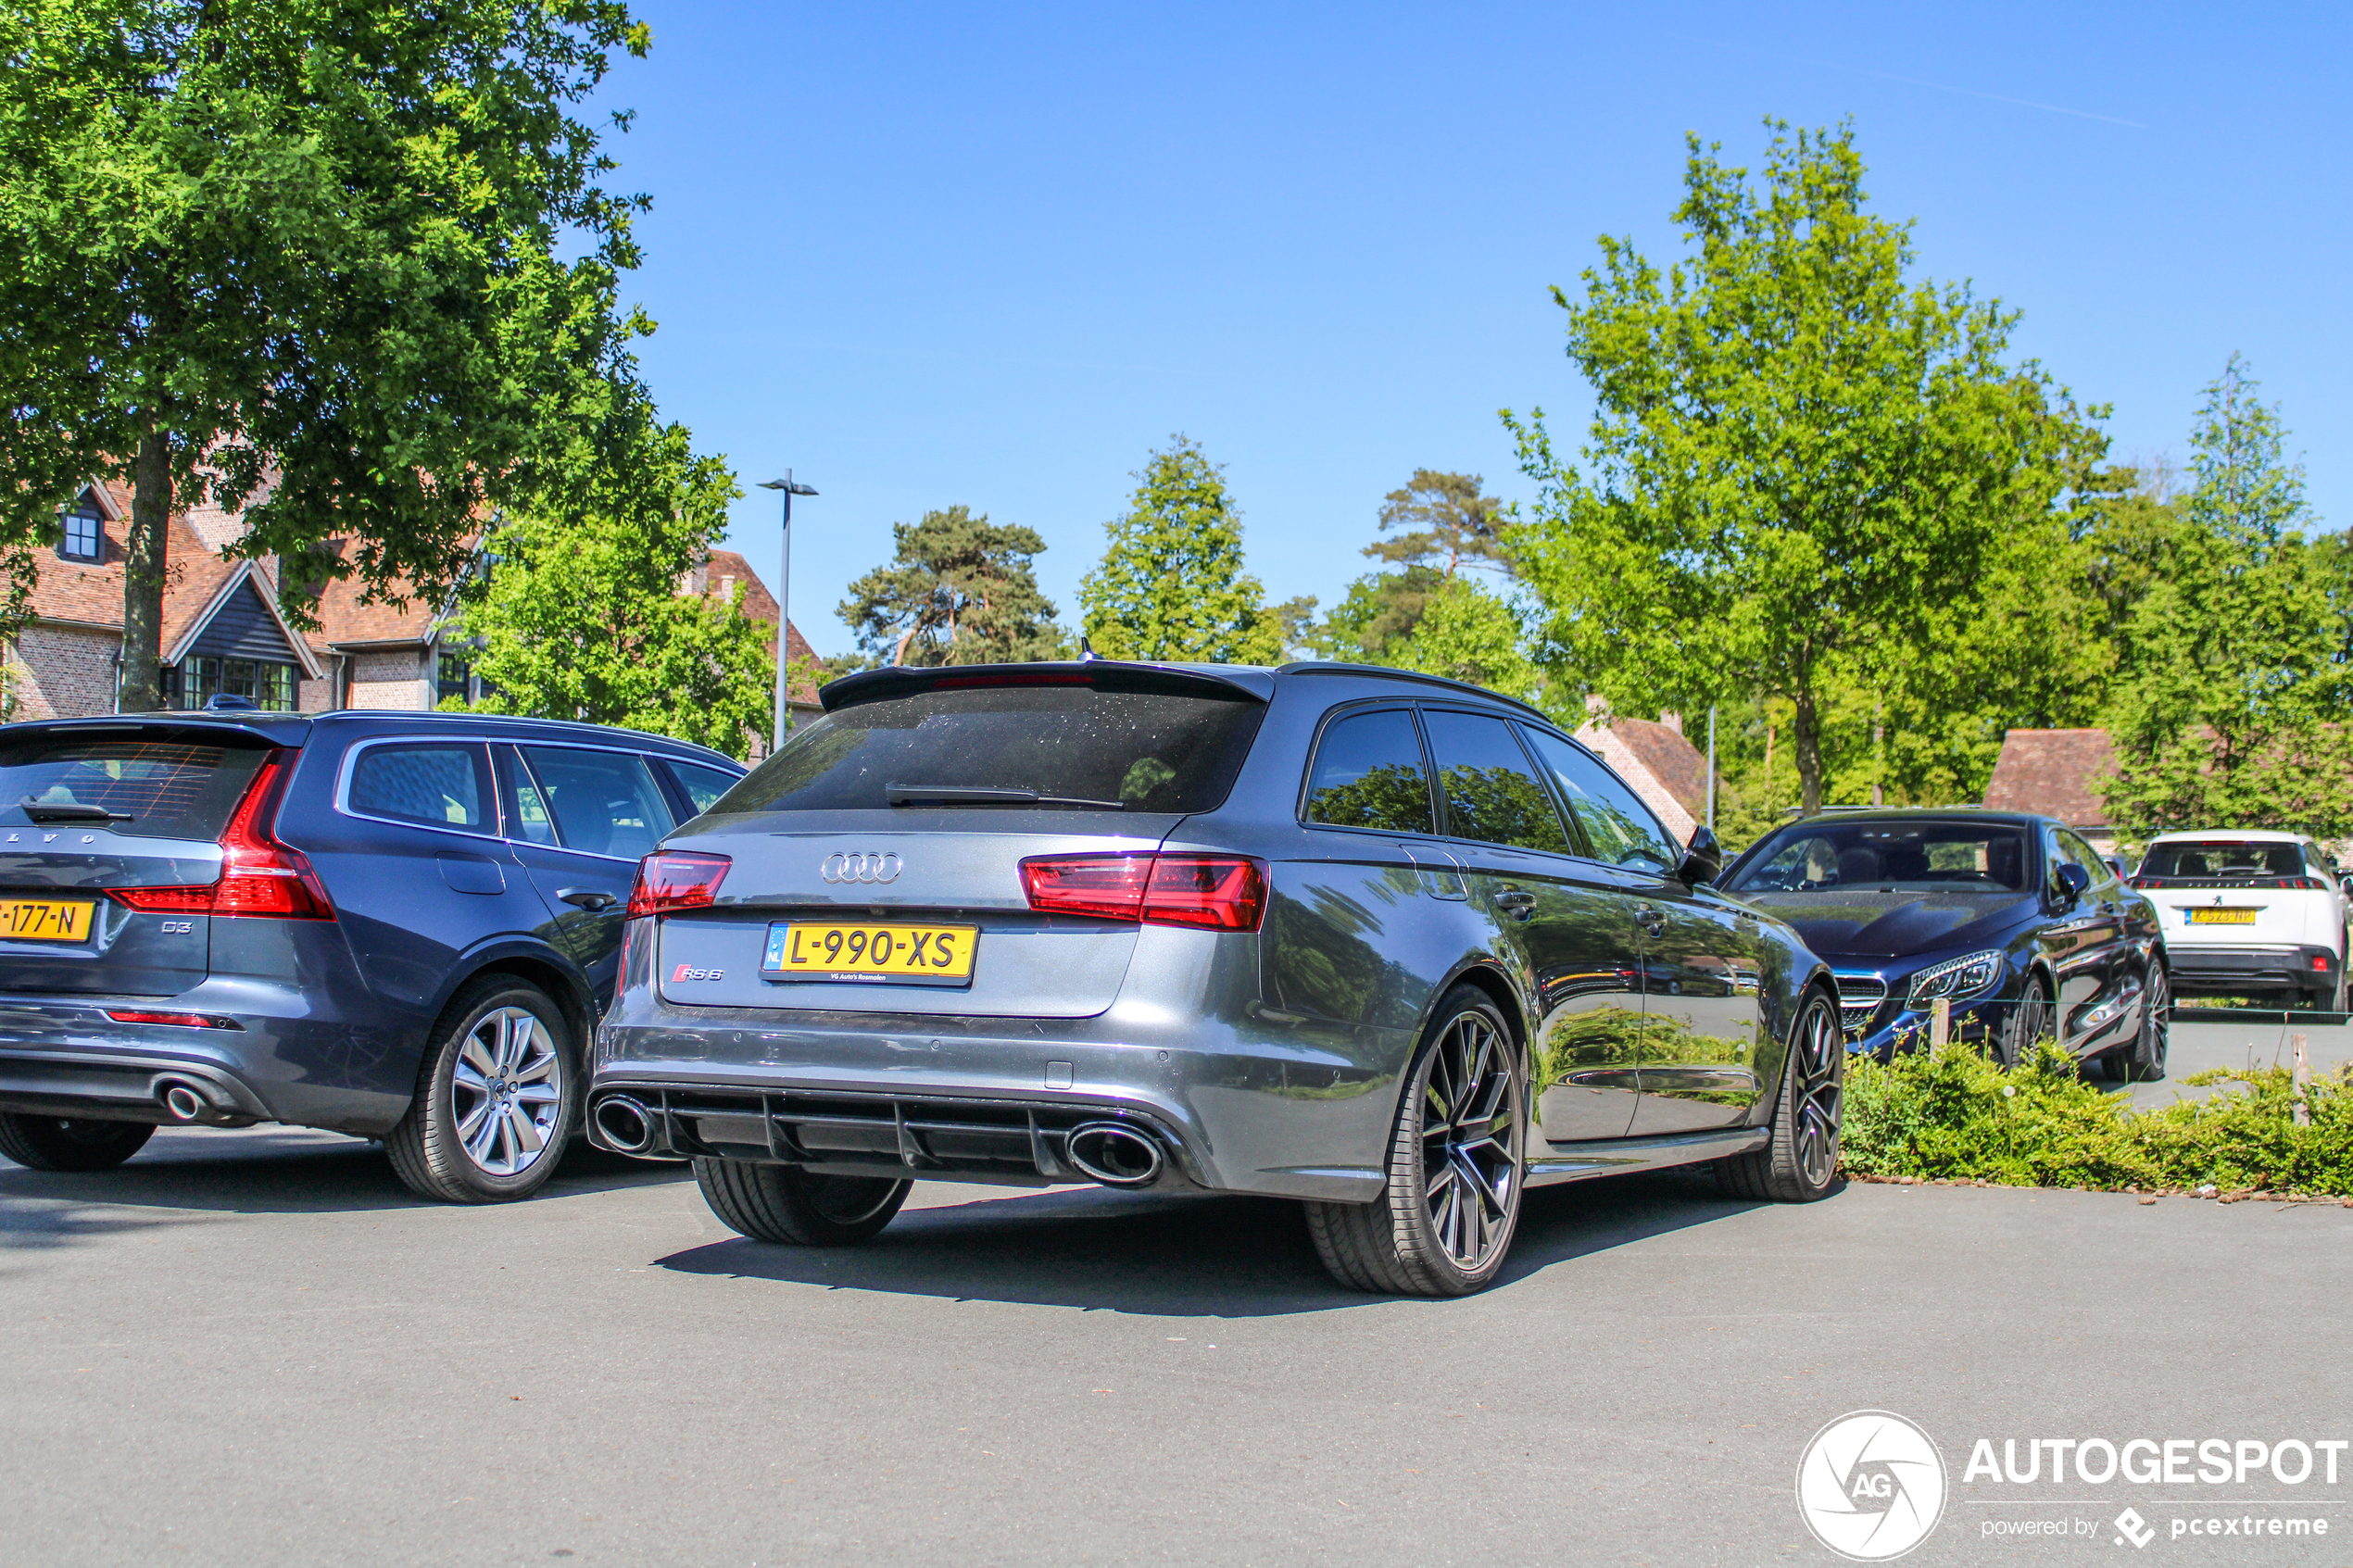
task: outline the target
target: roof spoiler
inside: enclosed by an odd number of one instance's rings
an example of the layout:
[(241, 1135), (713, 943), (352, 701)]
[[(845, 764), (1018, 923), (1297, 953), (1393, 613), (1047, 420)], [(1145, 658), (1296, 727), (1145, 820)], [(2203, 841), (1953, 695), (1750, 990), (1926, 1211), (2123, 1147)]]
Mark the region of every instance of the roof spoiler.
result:
[(1228, 700), (1270, 701), (1275, 687), (1272, 672), (1255, 667), (1126, 661), (1094, 658), (1080, 660), (925, 667), (894, 666), (860, 672), (825, 684), (817, 695), (828, 713), (849, 707), (937, 690), (1065, 685), (1088, 686), (1098, 690), (1196, 696)]

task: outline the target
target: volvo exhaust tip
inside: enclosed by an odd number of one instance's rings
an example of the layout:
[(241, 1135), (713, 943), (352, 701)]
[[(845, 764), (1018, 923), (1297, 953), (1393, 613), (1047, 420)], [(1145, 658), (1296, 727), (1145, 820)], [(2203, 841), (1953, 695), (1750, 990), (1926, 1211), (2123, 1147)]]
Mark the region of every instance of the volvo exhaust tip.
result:
[(175, 1123), (191, 1123), (206, 1118), (213, 1109), (208, 1098), (191, 1084), (182, 1080), (165, 1080), (157, 1085), (158, 1096), (166, 1115)]
[(1067, 1138), (1070, 1162), (1089, 1177), (1106, 1185), (1128, 1187), (1147, 1185), (1159, 1175), (1164, 1162), (1160, 1147), (1154, 1139), (1124, 1123), (1107, 1122), (1089, 1123), (1074, 1129)]
[(651, 1146), (654, 1135), (652, 1118), (640, 1102), (626, 1097), (615, 1096), (600, 1102), (595, 1111), (596, 1127), (611, 1148), (624, 1153), (642, 1153)]

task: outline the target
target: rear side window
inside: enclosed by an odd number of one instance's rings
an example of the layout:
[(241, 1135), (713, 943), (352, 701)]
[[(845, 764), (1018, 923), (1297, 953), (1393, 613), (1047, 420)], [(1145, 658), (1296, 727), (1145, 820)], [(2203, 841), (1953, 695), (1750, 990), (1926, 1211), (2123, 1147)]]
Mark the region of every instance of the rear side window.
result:
[(58, 831), (61, 822), (34, 822), (24, 804), (90, 807), (127, 815), (129, 820), (104, 822), (111, 831), (134, 836), (211, 840), (218, 838), (267, 753), (262, 747), (209, 745), (155, 738), (32, 734), (0, 748), (0, 823)]
[(358, 814), (448, 830), (489, 835), (495, 831), (494, 799), (486, 748), (473, 744), (416, 743), (373, 746), (362, 751), (354, 763), (346, 796), (347, 809)]
[(557, 826), (564, 848), (635, 860), (650, 852), (674, 823), (644, 759), (633, 754), (556, 747), (530, 746), (522, 748)]
[(1433, 834), (1435, 830), (1428, 780), (1419, 737), (1411, 710), (1395, 709), (1353, 714), (1339, 721), (1327, 729), (1317, 747), (1308, 784), (1306, 820), (1312, 822), (1403, 833)]
[(1522, 733), (1557, 783), (1596, 859), (1609, 864), (1672, 874), (1681, 859), (1670, 836), (1638, 797), (1597, 761), (1558, 737), (1541, 731), (1523, 728)]
[(1563, 854), (1571, 850), (1550, 795), (1535, 775), (1509, 724), (1498, 718), (1444, 710), (1425, 710), (1447, 818), (1447, 832), (1453, 837)]
[(737, 776), (714, 769), (669, 759), (668, 766), (698, 814), (711, 810), (718, 799), (737, 782)]
[(845, 708), (795, 732), (777, 753), (761, 763), (711, 808), (716, 812), (888, 809), (891, 785), (1021, 791), (1064, 800), (1114, 803), (1127, 810), (1188, 814), (1214, 809), (1228, 793), (1265, 712), (1262, 703), (1198, 695), (1107, 690), (1075, 684), (936, 690)]

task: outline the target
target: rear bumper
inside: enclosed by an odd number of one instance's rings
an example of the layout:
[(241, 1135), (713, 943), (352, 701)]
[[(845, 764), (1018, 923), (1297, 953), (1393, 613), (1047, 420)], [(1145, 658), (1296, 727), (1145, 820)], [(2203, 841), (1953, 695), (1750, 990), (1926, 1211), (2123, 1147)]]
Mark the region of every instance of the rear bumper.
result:
[[(197, 1122), (220, 1126), (275, 1121), (377, 1135), (397, 1123), (409, 1099), (371, 1085), (383, 1078), (391, 1043), (373, 1030), (317, 1015), (299, 988), (239, 977), (218, 976), (175, 998), (0, 994), (0, 1110), (33, 1114), (166, 1123), (159, 1086), (165, 1078), (187, 1082), (208, 1105)], [(228, 1019), (232, 1029), (118, 1022), (107, 1009), (184, 1011)]]
[(2309, 945), (2254, 947), (2177, 943), (2168, 945), (2167, 955), (2174, 990), (2181, 995), (2230, 994), (2250, 991), (2329, 991), (2337, 983), (2340, 957), (2330, 947)]

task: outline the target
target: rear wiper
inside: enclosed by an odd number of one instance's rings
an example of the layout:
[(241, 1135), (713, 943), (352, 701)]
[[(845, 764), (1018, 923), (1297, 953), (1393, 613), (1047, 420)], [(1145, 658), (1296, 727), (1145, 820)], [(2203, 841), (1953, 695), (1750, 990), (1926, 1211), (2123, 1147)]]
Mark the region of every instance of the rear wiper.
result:
[(1029, 789), (949, 785), (888, 784), (886, 788), (888, 804), (893, 807), (926, 805), (992, 805), (1017, 806), (1035, 805), (1116, 810), (1126, 809), (1125, 802), (1043, 795)]
[(113, 811), (102, 806), (74, 802), (40, 802), (28, 796), (19, 804), (31, 821), (41, 823), (60, 822), (82, 822), (94, 823), (125, 822), (135, 820), (132, 814)]

